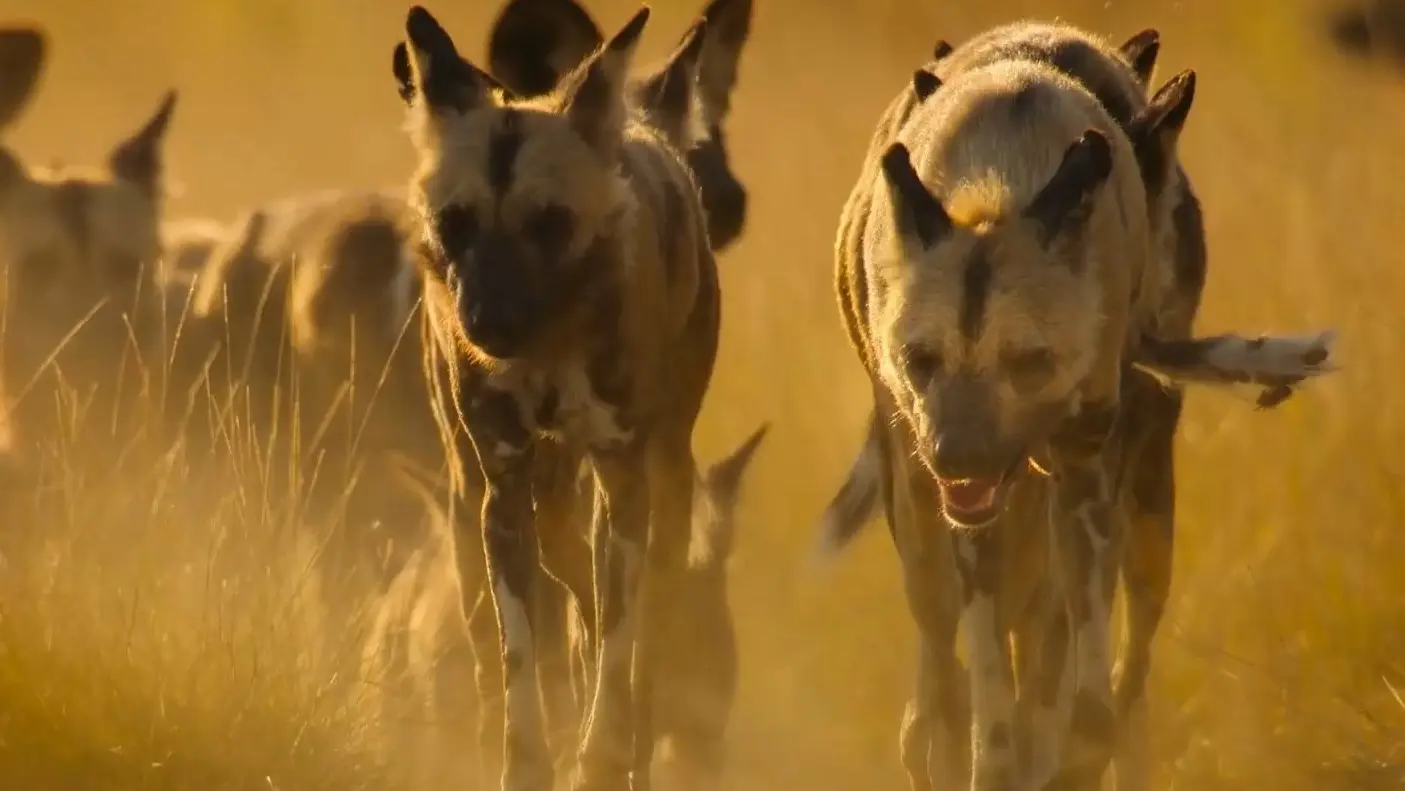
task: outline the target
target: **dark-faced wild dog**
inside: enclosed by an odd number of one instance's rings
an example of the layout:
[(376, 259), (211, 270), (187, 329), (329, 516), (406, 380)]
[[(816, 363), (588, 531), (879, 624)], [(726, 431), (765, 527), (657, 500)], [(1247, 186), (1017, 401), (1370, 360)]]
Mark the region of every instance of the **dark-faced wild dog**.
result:
[[(707, 25), (702, 36), (694, 98), (699, 110), (690, 120), (690, 147), (685, 149), (686, 160), (698, 185), (714, 252), (727, 248), (740, 236), (745, 224), (748, 192), (731, 170), (724, 128), (738, 76), (740, 54), (750, 35), (753, 0), (711, 0), (701, 14)], [(491, 30), (487, 47), (489, 72), (511, 91), (521, 98), (543, 96), (555, 89), (559, 81), (605, 41), (594, 19), (574, 0), (512, 0), (502, 8)], [(632, 101), (644, 107), (661, 105), (670, 94), (677, 96), (678, 86), (669, 83), (664, 66), (635, 80), (630, 89)], [(676, 126), (677, 119), (657, 119), (654, 123), (666, 129)]]
[[(133, 135), (115, 145), (103, 168), (28, 167), (17, 153), (0, 143), (0, 315), (4, 328), (6, 393), (11, 400), (18, 442), (29, 444), (87, 409), (94, 413), (83, 434), (85, 441), (111, 440), (118, 384), (143, 391), (156, 368), (139, 353), (160, 329), (161, 303), (151, 291), (151, 275), (160, 256), (159, 225), (162, 197), (162, 144), (175, 103), (174, 91), (163, 99), (153, 116)], [(11, 30), (0, 36), (0, 117), (7, 125), (19, 116), (43, 67), (44, 40), (37, 31)]]
[[(450, 37), (426, 10), (415, 6), (406, 19), (407, 49), (394, 62), (410, 106), (410, 130), (421, 160), (410, 191), (424, 225), (426, 365), (435, 382), (435, 406), (462, 493), (465, 467), (477, 461), (486, 482), (482, 508), (483, 541), (501, 634), (506, 694), (504, 787), (511, 789), (546, 789), (553, 781), (536, 688), (532, 591), (538, 539), (575, 527), (545, 505), (559, 493), (533, 489), (534, 466), (583, 453), (590, 461), (603, 508), (604, 568), (593, 593), (581, 592), (581, 602), (594, 601), (599, 644), (595, 691), (581, 749), (577, 788), (624, 788), (637, 764), (636, 782), (645, 784), (652, 745), (650, 685), (664, 619), (690, 620), (691, 601), (678, 590), (686, 560), (695, 471), (690, 439), (716, 357), (720, 307), (717, 272), (696, 187), (680, 152), (653, 126), (635, 116), (627, 96), (629, 63), (649, 13), (644, 9), (544, 97), (521, 99), (459, 55)], [(679, 49), (696, 51), (701, 22)], [(553, 488), (570, 490), (574, 474)]]
[[(945, 723), (950, 762), (958, 775), (965, 756), (964, 680), (952, 649), (958, 624), (970, 650), (973, 787), (1005, 787), (1016, 782), (1015, 742), (1036, 739), (1033, 779), (1037, 785), (1055, 776), (1058, 721), (1073, 712), (1074, 737), (1058, 783), (1077, 783), (1100, 777), (1111, 747), (1111, 696), (1106, 657), (1106, 619), (1121, 546), (1110, 474), (1120, 462), (1129, 402), (1124, 372), (1139, 354), (1165, 361), (1158, 322), (1176, 291), (1174, 256), (1161, 250), (1163, 229), (1172, 226), (1156, 204), (1179, 205), (1163, 186), (1175, 165), (1174, 144), (1188, 109), (1187, 79), (1177, 80), (1128, 122), (1119, 123), (1084, 82), (1048, 65), (1036, 46), (1044, 35), (982, 65), (979, 56), (945, 80), (926, 71), (888, 109), (841, 222), (836, 280), (845, 324), (874, 384), (878, 421), (864, 459), (881, 468), (885, 501), (923, 641), (918, 693), (904, 724), (904, 756), (914, 788), (930, 787), (930, 723)], [(1275, 386), (1317, 372), (1327, 355), (1320, 343), (1223, 338), (1194, 348), (1200, 354), (1215, 345), (1217, 362), (1242, 379), (1250, 363), (1268, 363), (1260, 381)], [(1052, 599), (1037, 589), (1058, 576), (1037, 572), (1051, 552), (1063, 563), (1077, 648), (1073, 663), (1065, 663), (1070, 623), (1058, 617), (1031, 617), (1030, 606)], [(1027, 705), (1019, 719), (999, 622), (1011, 625), (1020, 644), (1020, 689), (1037, 682), (1066, 707), (1040, 712)], [(1054, 535), (1009, 532), (1047, 509)], [(1134, 57), (1123, 65), (1136, 97), (1151, 69)], [(939, 514), (955, 528), (949, 539), (919, 529)], [(1074, 669), (1079, 684), (1077, 712), (1068, 711)], [(1030, 476), (1031, 466), (1052, 474), (1051, 484)], [(1018, 537), (1021, 551), (1000, 553)]]
[[(409, 703), (400, 719), (432, 724), (428, 732), (412, 728), (406, 745), (408, 761), (425, 782), (438, 786), (475, 773), (458, 759), (448, 766), (444, 756), (463, 755), (453, 744), (462, 737), (462, 723), (483, 701), (463, 698), (473, 684), (466, 676), (471, 664), (458, 656), (467, 646), (460, 586), (473, 587), (453, 557), (453, 535), (448, 530), (436, 530), (431, 539), (417, 549), (397, 574), (377, 611), (376, 620), (363, 658), (368, 677), (387, 679), (394, 690), (393, 699)], [(678, 781), (694, 780), (710, 768), (693, 765), (714, 757), (689, 751), (695, 746), (719, 744), (690, 738), (690, 734), (719, 732), (726, 727), (737, 684), (737, 653), (731, 609), (727, 599), (727, 575), (737, 530), (737, 512), (747, 471), (767, 428), (761, 427), (724, 457), (699, 472), (695, 488), (690, 552), (682, 588), (698, 602), (692, 611), (695, 621), (671, 621), (672, 662), (659, 677), (653, 712), (656, 733), (676, 748), (663, 768), (675, 770)], [(578, 479), (572, 517), (577, 524), (590, 524), (595, 501), (593, 480), (585, 476)], [(499, 663), (497, 653), (476, 658), (475, 663)], [(490, 600), (485, 608), (490, 627), (496, 632)], [(436, 522), (442, 525), (446, 516), (441, 511)]]

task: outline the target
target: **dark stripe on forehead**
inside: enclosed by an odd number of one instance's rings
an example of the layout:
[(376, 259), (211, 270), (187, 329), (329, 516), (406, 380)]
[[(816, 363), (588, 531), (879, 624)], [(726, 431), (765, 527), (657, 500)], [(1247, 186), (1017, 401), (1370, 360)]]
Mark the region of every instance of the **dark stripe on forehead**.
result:
[(90, 247), (92, 234), (88, 214), (88, 208), (91, 202), (91, 193), (88, 184), (75, 180), (69, 180), (56, 185), (53, 200), (55, 211), (65, 232), (81, 250), (87, 251)]
[(490, 187), (499, 198), (506, 193), (513, 180), (515, 162), (523, 142), (520, 114), (516, 111), (509, 109), (503, 112), (498, 128), (494, 130), (489, 146), (488, 159), (488, 177)]
[(971, 250), (962, 279), (962, 291), (959, 314), (959, 327), (964, 338), (970, 342), (978, 338), (985, 319), (992, 277), (992, 271), (988, 252), (984, 242), (978, 242)]

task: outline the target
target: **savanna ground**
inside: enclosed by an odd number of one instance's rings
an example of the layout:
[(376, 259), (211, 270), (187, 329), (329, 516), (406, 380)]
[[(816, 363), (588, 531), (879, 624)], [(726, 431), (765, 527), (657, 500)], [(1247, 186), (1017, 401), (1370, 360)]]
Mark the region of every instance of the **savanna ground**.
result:
[[(1339, 327), (1344, 370), (1272, 413), (1254, 414), (1246, 398), (1193, 394), (1179, 445), (1180, 511), (1176, 585), (1153, 670), (1155, 738), (1165, 787), (1262, 789), (1395, 787), (1405, 782), (1405, 596), (1400, 395), (1392, 382), (1403, 345), (1395, 324), (1405, 276), (1397, 271), (1405, 205), (1405, 80), (1349, 64), (1329, 50), (1318, 18), (1324, 6), (1303, 0), (921, 3), (914, 0), (762, 0), (728, 131), (736, 168), (753, 191), (749, 233), (722, 261), (726, 304), (721, 361), (695, 446), (710, 459), (764, 420), (775, 421), (747, 494), (731, 592), (741, 631), (743, 682), (733, 726), (735, 788), (904, 788), (896, 757), (897, 720), (911, 683), (913, 635), (885, 531), (876, 528), (832, 569), (807, 567), (813, 523), (855, 452), (867, 407), (865, 384), (839, 325), (829, 279), (834, 225), (877, 114), (939, 37), (957, 41), (996, 21), (1053, 13), (1119, 40), (1148, 25), (1162, 30), (1161, 79), (1192, 66), (1201, 78), (1182, 154), (1205, 206), (1212, 262), (1200, 331)], [(6, 570), (0, 660), (1, 786), (61, 788), (67, 760), (74, 788), (374, 788), (381, 774), (369, 699), (377, 693), (347, 662), (350, 629), (312, 613), (305, 551), (278, 529), (251, 551), (230, 525), (285, 508), (249, 508), (235, 491), (190, 507), (178, 475), (158, 472), (170, 502), (103, 502), (72, 523), (140, 506), (166, 532), (117, 527), (107, 541), (51, 542), (41, 563)], [(4, 15), (43, 22), (52, 37), (50, 68), (33, 106), (8, 139), (26, 158), (95, 162), (175, 84), (182, 96), (167, 146), (173, 213), (228, 217), (248, 204), (311, 189), (402, 184), (412, 163), (388, 66), (406, 6), (383, 0), (8, 0)], [(496, 2), (430, 5), (475, 58)], [(662, 55), (701, 6), (701, 0), (657, 0), (644, 49)], [(588, 5), (607, 30), (624, 20), (630, 0), (593, 0)]]

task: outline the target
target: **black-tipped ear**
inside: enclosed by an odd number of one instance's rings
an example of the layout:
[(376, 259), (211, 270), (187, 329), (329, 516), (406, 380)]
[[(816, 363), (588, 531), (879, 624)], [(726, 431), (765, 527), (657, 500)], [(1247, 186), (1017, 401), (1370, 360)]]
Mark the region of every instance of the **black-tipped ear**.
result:
[(158, 192), (163, 168), (162, 146), (177, 99), (177, 91), (171, 90), (166, 93), (156, 112), (135, 135), (118, 145), (109, 156), (109, 166), (113, 174), (120, 179), (135, 183), (154, 196)]
[(1068, 147), (1056, 172), (1024, 211), (1024, 216), (1040, 224), (1042, 240), (1047, 244), (1065, 230), (1081, 224), (1089, 212), (1098, 189), (1108, 178), (1112, 169), (1112, 154), (1110, 141), (1104, 134), (1094, 129), (1087, 129), (1080, 138)]
[(914, 240), (924, 249), (930, 248), (948, 234), (953, 224), (940, 202), (926, 187), (913, 167), (908, 149), (901, 143), (893, 143), (881, 159), (881, 165), (893, 204), (898, 232), (905, 238)]
[(412, 104), (415, 93), (414, 79), (407, 45), (403, 42), (398, 42), (392, 53), (392, 71), (397, 87), (397, 92), (403, 102), (407, 105)]
[(406, 19), (406, 32), (412, 88), (411, 95), (419, 94), (431, 109), (437, 112), (450, 111), (461, 114), (470, 111), (482, 103), (492, 85), (492, 79), (460, 56), (451, 37), (430, 12), (420, 6), (411, 6)]
[(938, 39), (933, 48), (933, 60), (938, 62), (944, 59), (954, 51), (954, 47), (950, 43), (943, 39)]
[(38, 28), (0, 28), (0, 129), (7, 127), (17, 119), (32, 97), (45, 63), (47, 51), (47, 43), (44, 33)]
[(721, 125), (730, 112), (730, 102), (738, 79), (740, 56), (750, 36), (753, 13), (753, 0), (712, 0), (704, 10), (702, 16), (707, 24), (698, 77), (698, 86), (707, 124), (714, 127)]
[(654, 126), (664, 132), (667, 139), (681, 151), (691, 150), (693, 141), (691, 133), (699, 68), (699, 60), (706, 29), (706, 20), (699, 20), (684, 36), (679, 46), (663, 65), (652, 75), (634, 82), (636, 104), (645, 111)]
[(649, 6), (642, 6), (616, 35), (567, 78), (565, 112), (578, 134), (607, 159), (613, 160), (617, 153), (627, 113), (626, 100), (629, 65), (650, 14)]
[(919, 103), (925, 101), (939, 89), (942, 83), (938, 76), (923, 69), (919, 69), (914, 72), (912, 79), (912, 89)]
[(1187, 69), (1174, 77), (1159, 89), (1146, 107), (1128, 124), (1128, 134), (1149, 195), (1159, 195), (1175, 166), (1179, 137), (1187, 120), (1194, 98), (1196, 83), (1196, 73)]
[(743, 480), (757, 449), (769, 430), (769, 423), (764, 423), (729, 454), (711, 465), (703, 475), (705, 485), (715, 501), (727, 507), (735, 503), (739, 495)]
[(1149, 27), (1134, 35), (1119, 47), (1119, 52), (1131, 67), (1141, 85), (1145, 88), (1150, 84), (1158, 58), (1160, 43), (1158, 30)]
[(603, 36), (593, 19), (575, 0), (512, 0), (502, 8), (490, 31), (487, 50), (489, 71), (515, 93), (524, 96), (538, 96), (551, 92), (563, 77), (600, 46)]

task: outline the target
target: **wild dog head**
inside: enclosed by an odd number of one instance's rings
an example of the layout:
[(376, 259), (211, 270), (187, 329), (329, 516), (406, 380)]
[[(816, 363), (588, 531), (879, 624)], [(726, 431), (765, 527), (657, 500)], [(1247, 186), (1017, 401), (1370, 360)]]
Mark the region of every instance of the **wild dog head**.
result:
[(1145, 197), (1129, 142), (1094, 97), (1062, 73), (1033, 63), (1006, 63), (966, 72), (937, 90), (881, 159), (879, 188), (888, 200), (874, 202), (879, 227), (888, 228), (873, 256), (872, 335), (879, 372), (913, 428), (922, 460), (939, 481), (947, 520), (959, 526), (980, 527), (998, 516), (1008, 483), (1060, 423), (1084, 405), (1115, 397), (1121, 347), (1125, 343), (1130, 284), (1147, 257)]
[(12, 125), (29, 103), (42, 71), (46, 58), (47, 42), (44, 34), (39, 28), (25, 27), (0, 27), (0, 131)]
[(91, 375), (112, 370), (115, 355), (127, 348), (127, 340), (155, 328), (147, 320), (161, 305), (152, 288), (161, 251), (160, 238), (162, 147), (177, 96), (172, 91), (163, 99), (153, 116), (131, 137), (119, 143), (108, 157), (105, 170), (27, 168), (15, 154), (0, 146), (0, 258), (9, 378), (23, 382), (36, 374), (62, 346), (62, 353), (53, 358), (69, 381), (82, 369)]
[(415, 6), (407, 19), (408, 48), (397, 48), (394, 72), (410, 105), (411, 129), (421, 154), (410, 200), (421, 214), (433, 281), (444, 283), (453, 296), (460, 338), (468, 353), (484, 360), (517, 358), (570, 322), (570, 317), (588, 308), (592, 293), (613, 283), (618, 263), (632, 260), (626, 244), (637, 210), (636, 199), (622, 170), (627, 140), (655, 133), (631, 123), (627, 101), (627, 70), (648, 16), (647, 7), (638, 12), (619, 33), (566, 77), (552, 94), (532, 99), (519, 99), (487, 74), (461, 58), (449, 36), (427, 11)]
[[(737, 78), (740, 54), (750, 35), (752, 0), (712, 0), (701, 15), (707, 25), (701, 39), (696, 84), (697, 112), (687, 121), (701, 128), (688, 130), (692, 145), (681, 145), (700, 191), (713, 250), (723, 250), (739, 237), (746, 222), (747, 190), (731, 169), (724, 128)], [(602, 44), (604, 38), (591, 16), (574, 0), (513, 0), (503, 7), (489, 37), (489, 70), (518, 96), (533, 97), (550, 93), (561, 79)], [(682, 46), (666, 63), (631, 80), (631, 103), (653, 119), (676, 124), (678, 87), (670, 77), (685, 50)]]

